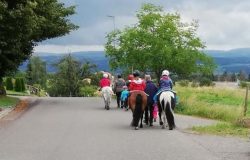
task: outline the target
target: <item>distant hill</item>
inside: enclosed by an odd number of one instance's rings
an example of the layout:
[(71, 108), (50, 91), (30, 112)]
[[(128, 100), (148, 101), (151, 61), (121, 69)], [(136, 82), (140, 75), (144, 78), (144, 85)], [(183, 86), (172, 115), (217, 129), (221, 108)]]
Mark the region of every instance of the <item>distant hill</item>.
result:
[[(71, 53), (72, 56), (79, 61), (83, 63), (85, 61), (89, 61), (97, 65), (98, 70), (103, 70), (107, 71), (111, 70), (109, 68), (108, 60), (105, 56), (104, 52), (100, 51), (93, 51), (89, 52), (75, 52)], [(44, 61), (47, 63), (47, 72), (56, 72), (56, 68), (52, 65), (55, 64), (64, 56), (68, 54), (60, 54), (42, 53), (35, 53), (34, 56), (38, 56)], [(23, 71), (26, 70), (28, 61), (26, 61), (21, 65), (19, 69)]]
[[(235, 72), (233, 73), (239, 72), (242, 70), (246, 72), (248, 74), (250, 74), (250, 48), (242, 48), (240, 49), (235, 49), (226, 51), (216, 50), (204, 50), (204, 54), (205, 53), (210, 56), (213, 57), (215, 62), (218, 66), (216, 73), (223, 73), (224, 71), (231, 72)], [(108, 60), (105, 56), (104, 51), (92, 51), (90, 52), (75, 52), (71, 54), (72, 56), (81, 62), (88, 61), (89, 61), (97, 65), (99, 71), (100, 70), (104, 70), (108, 71), (110, 70), (108, 62)], [(62, 57), (66, 55), (67, 54), (62, 54), (40, 53), (35, 53), (34, 55), (39, 57), (44, 61), (47, 63), (47, 71), (50, 72), (56, 72), (56, 68), (52, 65), (59, 61)], [(26, 70), (28, 60), (21, 65), (19, 69), (23, 71)]]
[(214, 58), (215, 63), (218, 65), (217, 71), (215, 71), (220, 73), (225, 71), (233, 73), (240, 72), (242, 69), (245, 73), (250, 74), (250, 48), (238, 48), (240, 49), (235, 49), (226, 51), (216, 50), (205, 50), (204, 52), (208, 55)]

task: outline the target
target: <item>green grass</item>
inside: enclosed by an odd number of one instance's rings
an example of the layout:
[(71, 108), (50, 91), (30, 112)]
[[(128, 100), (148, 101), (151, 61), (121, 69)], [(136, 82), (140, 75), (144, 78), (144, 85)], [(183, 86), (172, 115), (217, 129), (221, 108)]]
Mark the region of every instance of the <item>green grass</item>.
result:
[[(245, 90), (239, 89), (234, 90), (230, 89), (224, 89), (208, 87), (196, 88), (187, 87), (183, 87), (177, 86), (175, 88), (179, 97), (179, 104), (176, 108), (176, 112), (182, 114), (193, 115), (208, 118), (220, 120), (230, 122), (234, 122), (241, 118), (243, 114), (243, 109), (245, 94)], [(250, 104), (248, 100), (247, 117), (250, 117)]]
[[(204, 133), (220, 135), (230, 135), (235, 136), (246, 137), (249, 133), (249, 129), (243, 127), (241, 123), (240, 123), (243, 117), (243, 110), (245, 95), (245, 89), (225, 89), (213, 87), (200, 87), (196, 88), (188, 87), (182, 87), (177, 85), (174, 89), (176, 90), (179, 97), (179, 103), (176, 108), (175, 112), (182, 114), (195, 116), (202, 117), (219, 120), (224, 122), (214, 125), (210, 126), (198, 127), (193, 127), (192, 130), (200, 133)], [(250, 99), (248, 96), (248, 107), (246, 117), (250, 118)]]
[(26, 92), (18, 92), (10, 90), (7, 90), (7, 95), (11, 95), (22, 96), (31, 96)]
[(8, 108), (16, 105), (19, 101), (19, 99), (17, 98), (5, 96), (0, 96), (0, 108)]
[(214, 125), (209, 126), (205, 126), (193, 127), (192, 130), (196, 132), (206, 134), (210, 134), (224, 136), (237, 136), (245, 138), (247, 138), (249, 134), (249, 129), (233, 124), (229, 123), (221, 122)]

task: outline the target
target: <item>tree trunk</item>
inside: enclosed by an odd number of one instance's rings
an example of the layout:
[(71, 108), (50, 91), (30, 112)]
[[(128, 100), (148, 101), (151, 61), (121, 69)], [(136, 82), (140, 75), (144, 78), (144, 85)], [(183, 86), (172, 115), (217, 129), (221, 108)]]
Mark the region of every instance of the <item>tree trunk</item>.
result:
[(4, 78), (0, 77), (0, 96), (5, 96), (6, 95), (6, 91), (3, 85), (3, 79)]

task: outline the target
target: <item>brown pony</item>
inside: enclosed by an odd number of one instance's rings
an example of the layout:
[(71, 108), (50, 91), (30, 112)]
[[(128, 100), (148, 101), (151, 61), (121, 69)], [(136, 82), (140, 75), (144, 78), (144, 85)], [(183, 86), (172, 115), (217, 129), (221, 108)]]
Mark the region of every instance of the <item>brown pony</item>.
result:
[(132, 111), (133, 118), (131, 124), (131, 126), (134, 126), (136, 131), (138, 128), (139, 120), (141, 120), (140, 127), (141, 128), (143, 128), (142, 122), (144, 110), (145, 110), (147, 103), (147, 96), (145, 92), (143, 91), (131, 91), (130, 94), (128, 101), (129, 106)]

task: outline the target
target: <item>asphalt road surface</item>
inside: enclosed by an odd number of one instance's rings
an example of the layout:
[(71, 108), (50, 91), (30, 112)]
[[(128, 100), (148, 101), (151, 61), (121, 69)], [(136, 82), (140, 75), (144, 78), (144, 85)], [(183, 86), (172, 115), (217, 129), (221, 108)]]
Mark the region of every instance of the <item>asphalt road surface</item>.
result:
[(196, 125), (205, 125), (215, 123), (213, 121), (185, 116), (176, 115), (176, 121), (177, 129), (172, 131), (161, 129), (158, 123), (154, 123), (153, 127), (144, 126), (144, 128), (139, 130), (135, 130), (129, 126), (132, 116), (130, 111), (124, 111), (115, 107), (115, 102), (112, 102), (111, 111), (104, 110), (103, 102), (101, 98), (40, 98), (24, 113), (18, 118), (14, 118), (10, 116), (2, 119), (0, 125), (0, 160), (250, 160), (250, 144), (249, 139), (245, 139), (194, 134), (187, 131), (187, 128)]

